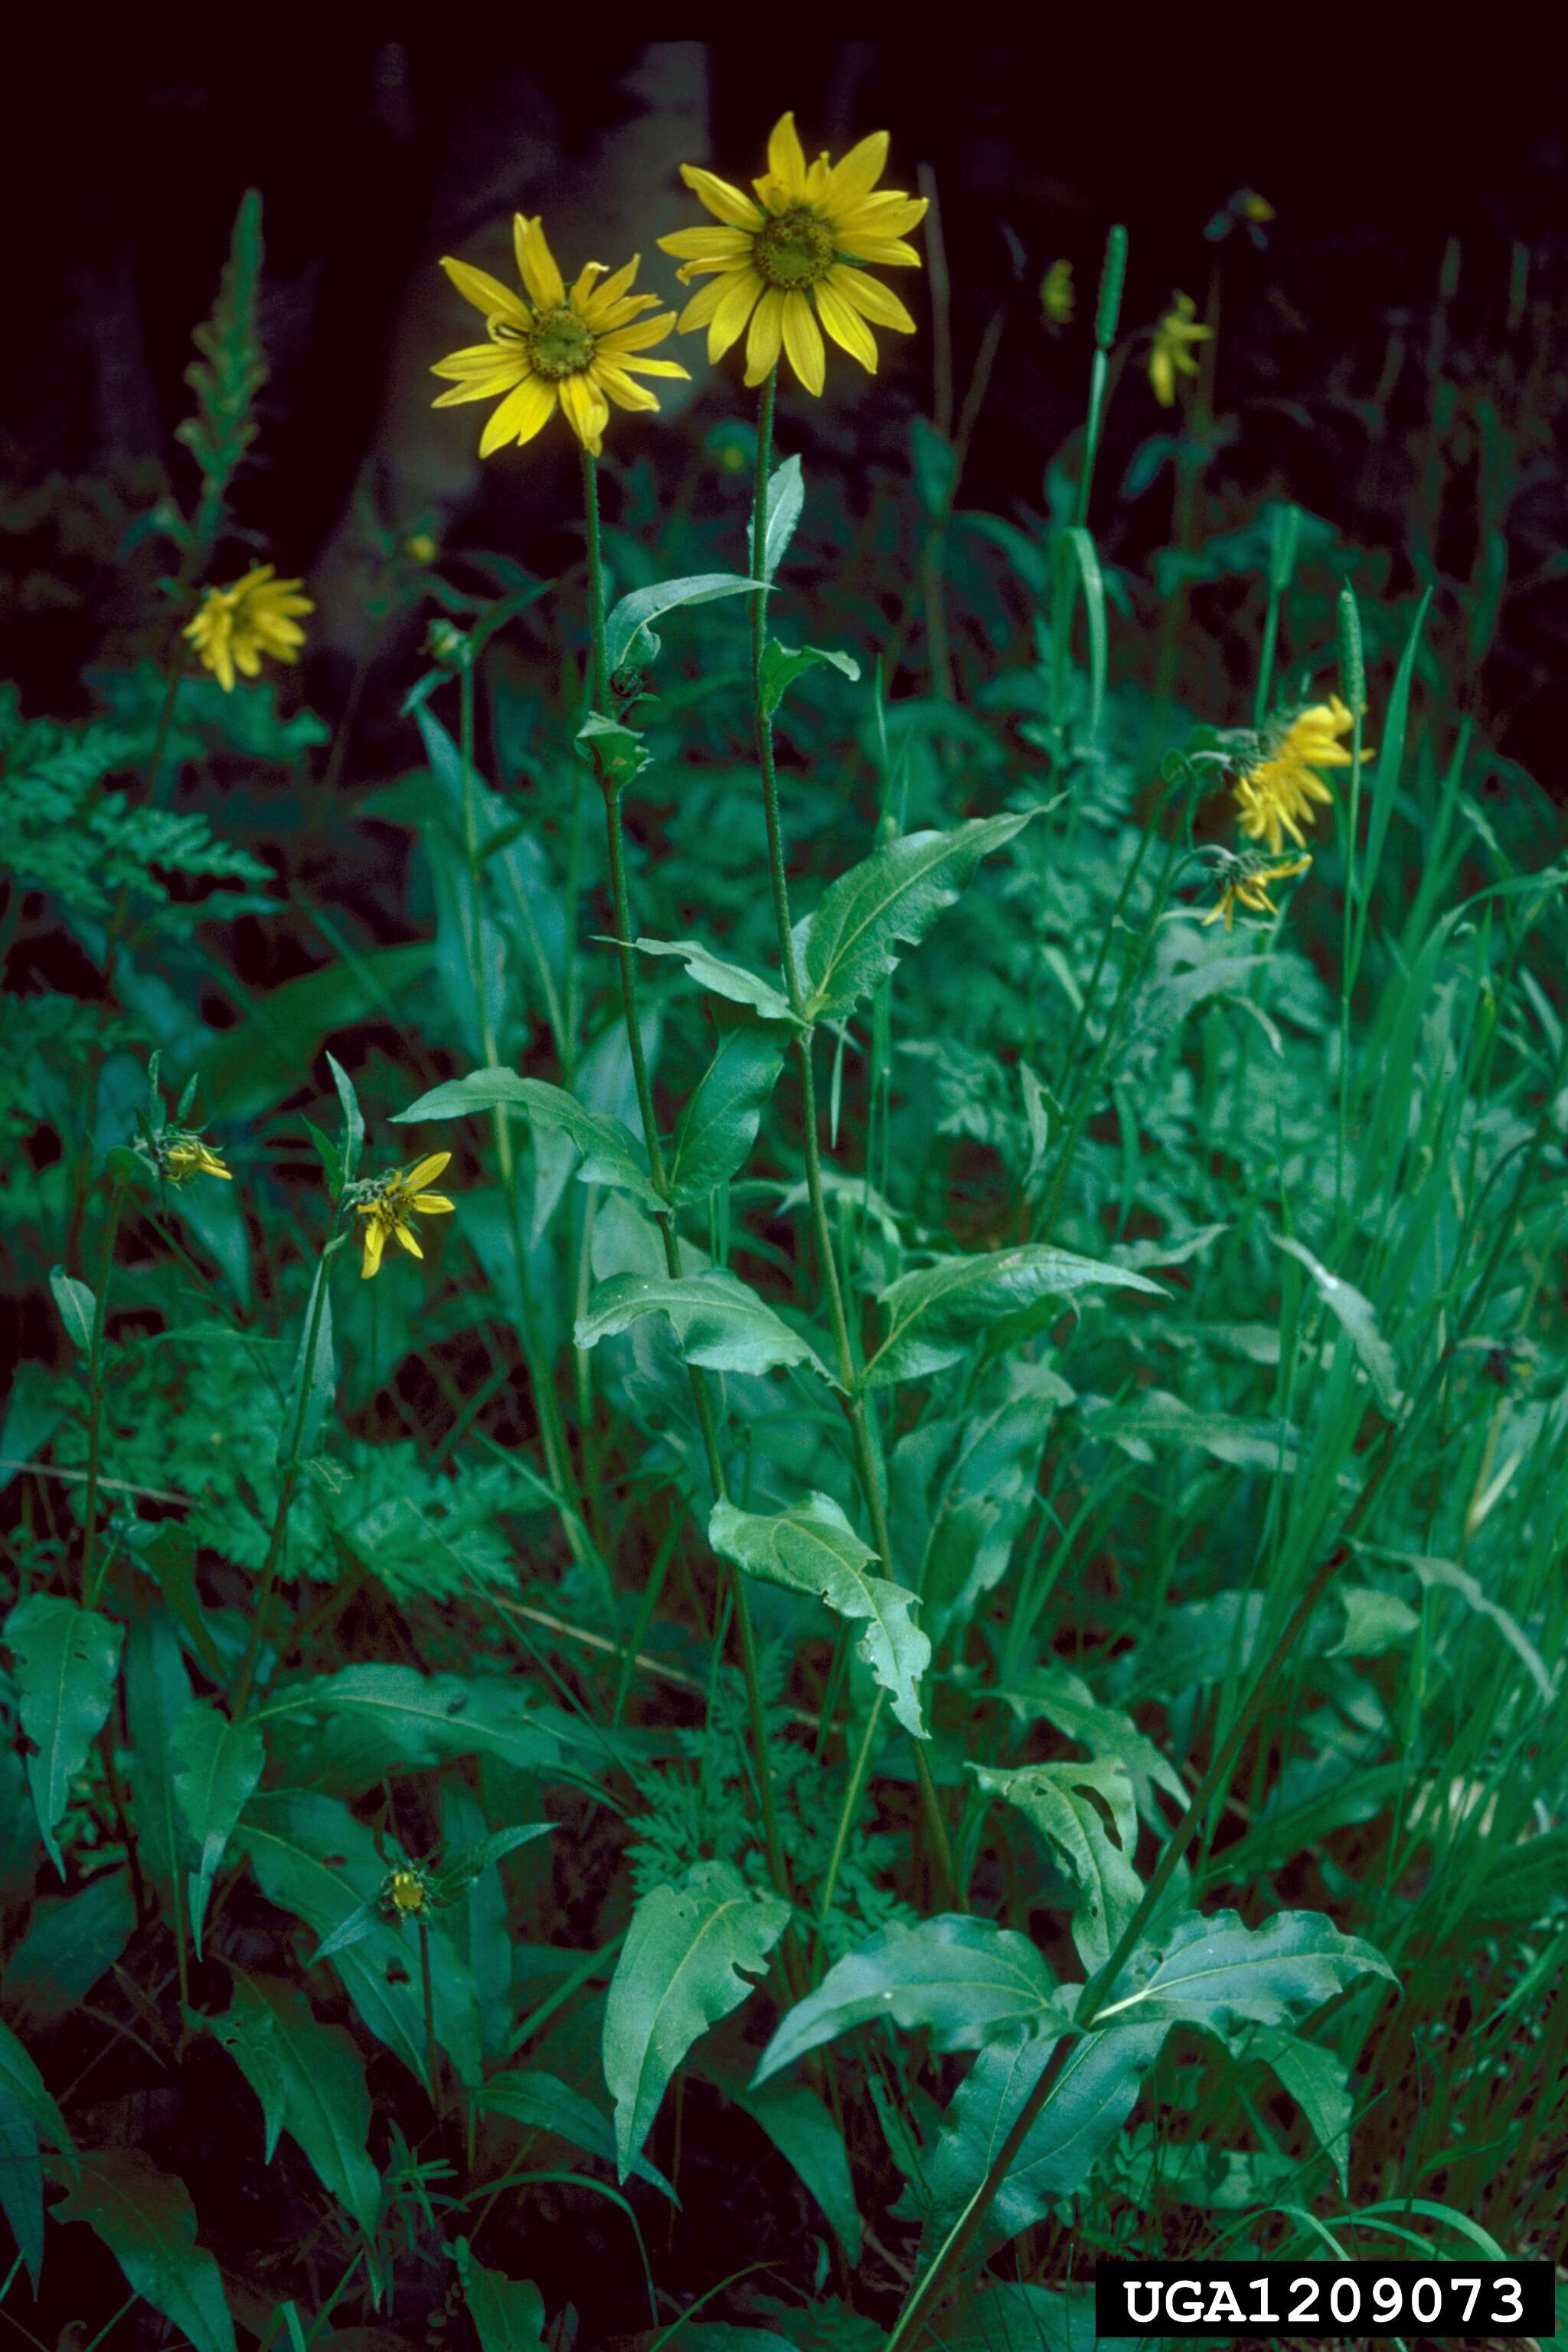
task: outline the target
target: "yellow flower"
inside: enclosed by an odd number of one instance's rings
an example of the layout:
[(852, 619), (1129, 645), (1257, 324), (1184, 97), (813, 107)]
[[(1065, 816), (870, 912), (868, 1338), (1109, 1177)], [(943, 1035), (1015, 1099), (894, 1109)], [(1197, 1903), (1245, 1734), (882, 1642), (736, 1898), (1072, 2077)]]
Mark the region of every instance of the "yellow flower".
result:
[[(1315, 822), (1314, 803), (1331, 806), (1332, 795), (1315, 771), (1351, 766), (1352, 752), (1336, 740), (1352, 727), (1352, 713), (1336, 695), (1327, 702), (1304, 709), (1296, 715), (1267, 757), (1243, 775), (1236, 788), (1240, 831), (1250, 839), (1266, 839), (1270, 854), (1279, 856), (1287, 833), (1299, 847), (1305, 844), (1301, 826)], [(1363, 748), (1363, 761), (1375, 756), (1370, 747)]]
[(404, 551), (411, 560), (422, 565), (428, 565), (435, 561), (437, 551), (436, 541), (427, 532), (417, 532), (404, 540)]
[(683, 164), (681, 177), (721, 226), (682, 230), (659, 240), (661, 249), (681, 259), (680, 279), (713, 273), (714, 280), (690, 299), (678, 322), (682, 333), (707, 328), (709, 359), (716, 362), (747, 328), (745, 383), (756, 386), (769, 375), (783, 351), (805, 390), (820, 395), (826, 372), (822, 330), (874, 374), (879, 352), (868, 321), (909, 334), (916, 325), (901, 300), (858, 264), (920, 267), (919, 256), (903, 236), (923, 218), (928, 203), (900, 191), (874, 189), (886, 163), (889, 135), (879, 131), (861, 141), (834, 167), (825, 152), (808, 166), (791, 112), (784, 114), (770, 134), (767, 173), (752, 182), (757, 200), (706, 170)]
[(195, 1135), (176, 1132), (172, 1139), (163, 1139), (160, 1157), (163, 1172), (169, 1182), (180, 1186), (197, 1173), (214, 1176), (225, 1181), (232, 1181), (231, 1173), (219, 1158)]
[(1292, 859), (1274, 862), (1248, 852), (1234, 860), (1229, 879), (1225, 884), (1219, 902), (1201, 919), (1204, 928), (1224, 918), (1227, 931), (1233, 929), (1236, 908), (1239, 906), (1250, 912), (1274, 914), (1278, 911), (1268, 895), (1268, 887), (1308, 869), (1312, 861), (1306, 854)]
[(427, 1891), (423, 1874), (409, 1867), (390, 1872), (386, 1885), (386, 1894), (395, 1912), (401, 1915), (416, 1914), (426, 1909)]
[(441, 1174), (451, 1157), (449, 1151), (426, 1156), (408, 1170), (396, 1171), (365, 1187), (365, 1197), (354, 1202), (355, 1213), (367, 1220), (363, 1238), (362, 1278), (370, 1279), (378, 1272), (388, 1238), (395, 1238), (408, 1254), (422, 1259), (423, 1252), (409, 1222), (410, 1212), (429, 1214), (451, 1213), (455, 1205), (446, 1195), (426, 1192), (424, 1187)]
[(1176, 372), (1194, 377), (1198, 373), (1197, 362), (1192, 353), (1191, 345), (1211, 339), (1213, 330), (1195, 321), (1196, 302), (1185, 293), (1176, 292), (1173, 308), (1162, 317), (1154, 331), (1149, 367), (1150, 381), (1161, 406), (1173, 406), (1176, 397)]
[(1243, 189), (1235, 199), (1236, 207), (1249, 222), (1262, 226), (1276, 218), (1276, 210), (1269, 202), (1254, 189)]
[(448, 257), (441, 265), (459, 292), (485, 316), (489, 342), (457, 351), (433, 366), (433, 373), (454, 381), (454, 388), (437, 396), (433, 405), (440, 407), (503, 395), (485, 427), (479, 447), (483, 457), (510, 443), (521, 446), (534, 438), (560, 405), (584, 449), (599, 456), (610, 402), (626, 410), (657, 410), (659, 403), (637, 375), (687, 378), (689, 372), (678, 362), (645, 356), (674, 326), (674, 312), (642, 315), (658, 308), (658, 296), (630, 293), (640, 256), (607, 277), (603, 264), (587, 263), (568, 291), (542, 231), (542, 220), (514, 215), (514, 249), (522, 294), (515, 293), (479, 268)]
[(199, 609), (182, 633), (195, 646), (201, 664), (216, 676), (226, 694), (234, 688), (236, 670), (252, 679), (259, 675), (263, 655), (288, 665), (296, 662), (305, 636), (295, 617), (314, 611), (313, 601), (297, 593), (303, 585), (302, 579), (277, 580), (271, 564), (256, 567), (227, 589), (207, 588)]
[(1052, 263), (1041, 281), (1039, 291), (1043, 310), (1047, 320), (1054, 325), (1065, 325), (1072, 320), (1076, 307), (1076, 295), (1072, 280), (1072, 262), (1061, 257)]

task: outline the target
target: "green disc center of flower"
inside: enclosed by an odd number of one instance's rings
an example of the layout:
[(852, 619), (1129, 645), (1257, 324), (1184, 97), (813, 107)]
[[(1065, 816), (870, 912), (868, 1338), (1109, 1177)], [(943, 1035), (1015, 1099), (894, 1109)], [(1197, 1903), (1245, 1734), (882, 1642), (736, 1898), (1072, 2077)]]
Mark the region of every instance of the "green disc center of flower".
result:
[(785, 289), (805, 287), (823, 278), (835, 262), (836, 249), (830, 229), (815, 213), (799, 207), (769, 221), (756, 236), (753, 251), (757, 269), (772, 285)]
[(536, 373), (556, 381), (585, 370), (594, 353), (594, 337), (588, 326), (568, 308), (562, 307), (541, 313), (528, 339), (530, 357)]

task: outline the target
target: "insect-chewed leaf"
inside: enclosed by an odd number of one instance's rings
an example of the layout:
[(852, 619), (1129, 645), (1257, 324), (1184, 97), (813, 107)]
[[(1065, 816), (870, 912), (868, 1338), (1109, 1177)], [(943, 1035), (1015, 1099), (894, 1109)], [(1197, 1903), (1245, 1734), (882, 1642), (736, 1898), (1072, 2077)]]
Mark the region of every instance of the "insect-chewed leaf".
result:
[(663, 1205), (650, 1181), (644, 1153), (620, 1119), (585, 1108), (572, 1094), (545, 1081), (523, 1077), (510, 1070), (487, 1068), (434, 1087), (395, 1118), (392, 1123), (410, 1123), (469, 1116), (502, 1106), (525, 1112), (537, 1128), (566, 1135), (583, 1157), (578, 1174), (581, 1181), (613, 1186), (627, 1192), (655, 1211)]
[[(1137, 1836), (1137, 1816), (1131, 1783), (1120, 1762), (1066, 1762), (1026, 1766), (1009, 1770), (971, 1764), (982, 1790), (1016, 1807), (1066, 1864), (1079, 1890), (1070, 1922), (1074, 1943), (1087, 1970), (1102, 1966), (1144, 1892), (1132, 1863)], [(1095, 1801), (1097, 1796), (1110, 1811), (1116, 1834), (1112, 1839)]]
[(199, 1851), (198, 1865), (189, 1881), (191, 1917), (196, 1953), (201, 1956), (203, 1918), (213, 1879), (243, 1808), (259, 1781), (266, 1759), (262, 1732), (252, 1720), (230, 1721), (208, 1702), (194, 1699), (174, 1726), (172, 1740), (174, 1761), (173, 1778), (175, 1795)]
[(672, 1198), (680, 1205), (703, 1200), (742, 1168), (755, 1141), (763, 1112), (783, 1067), (784, 1049), (779, 1034), (746, 1022), (721, 1034), (713, 1058), (685, 1106), (675, 1138), (670, 1170)]
[(263, 2105), (267, 2161), (271, 2161), (280, 2130), (287, 2130), (303, 2151), (325, 2187), (367, 2233), (374, 2232), (380, 2199), (380, 2179), (367, 2151), (372, 2110), (360, 2054), (346, 2030), (317, 2020), (304, 1993), (287, 1980), (233, 1969), (232, 2004), (226, 2014), (201, 2019), (207, 2031), (228, 2049)]
[(887, 1333), (866, 1366), (865, 1385), (874, 1387), (926, 1375), (960, 1360), (974, 1339), (990, 1326), (1050, 1297), (1064, 1297), (1082, 1288), (1102, 1285), (1166, 1297), (1161, 1286), (1131, 1270), (1035, 1243), (995, 1252), (948, 1257), (900, 1278), (880, 1295), (887, 1319)]
[(910, 1927), (896, 1921), (879, 1929), (830, 1969), (814, 1991), (784, 2015), (760, 2061), (753, 2083), (763, 2083), (815, 2047), (874, 2017), (886, 2017), (905, 2029), (929, 2028), (939, 2051), (978, 2047), (1012, 2024), (1038, 2022), (1047, 2013), (1057, 1988), (1047, 1966), (1029, 1938), (984, 1918), (941, 1914)]
[(956, 900), (972, 877), (982, 857), (1014, 837), (1030, 819), (1026, 812), (973, 820), (951, 831), (920, 831), (887, 843), (832, 884), (813, 913), (795, 927), (795, 944), (808, 992), (807, 1013), (813, 1018), (843, 1014), (897, 967), (899, 943), (918, 943), (939, 914)]
[(778, 1896), (755, 1893), (729, 1862), (709, 1862), (692, 1867), (680, 1886), (658, 1885), (638, 1902), (607, 1994), (602, 2054), (606, 2084), (615, 2100), (617, 2168), (623, 2181), (643, 2145), (668, 2082), (693, 2041), (744, 2001), (753, 1986), (742, 1970), (759, 1974), (789, 1919), (789, 1905)]
[(139, 2147), (126, 2147), (97, 2151), (81, 2161), (79, 2174), (50, 2212), (55, 2221), (86, 2221), (114, 2256), (132, 2290), (165, 2316), (201, 2352), (236, 2352), (235, 2336), (217, 2264), (210, 2252), (196, 2242), (196, 2212), (183, 2179), (157, 2169)]
[[(1044, 2216), (1053, 2200), (1078, 2193), (1099, 2158), (1123, 2126), (1170, 2028), (1163, 2022), (1079, 2037), (997, 2191), (972, 2250), (977, 2260)], [(927, 2174), (931, 2201), (921, 2242), (922, 2268), (944, 2241), (973, 2196), (1058, 2045), (1058, 2034), (1038, 2031), (1017, 2033), (982, 2050), (950, 2105)]]
[(661, 642), (651, 625), (672, 610), (765, 587), (767, 583), (732, 573), (706, 573), (655, 583), (620, 599), (611, 609), (605, 625), (606, 667), (613, 672), (627, 667), (642, 667), (658, 656)]
[(1324, 2003), (1358, 1975), (1372, 1972), (1394, 1980), (1396, 1973), (1373, 1945), (1339, 1932), (1326, 1917), (1310, 1912), (1279, 1912), (1259, 1929), (1248, 1929), (1234, 1910), (1205, 1916), (1187, 1912), (1160, 1944), (1135, 1950), (1098, 2015), (1097, 2026), (1122, 2017), (1131, 2024), (1186, 2022), (1223, 2033), (1244, 2021), (1286, 2026)]
[(1036, 1667), (1016, 1684), (996, 1687), (993, 1696), (1006, 1702), (1016, 1717), (1030, 1722), (1042, 1718), (1068, 1738), (1081, 1742), (1097, 1759), (1109, 1758), (1120, 1764), (1129, 1779), (1140, 1813), (1163, 1833), (1167, 1825), (1154, 1802), (1152, 1791), (1156, 1785), (1184, 1808), (1189, 1792), (1179, 1772), (1124, 1711), (1098, 1702), (1088, 1683), (1054, 1660)]
[(55, 1832), (68, 1801), (70, 1782), (107, 1717), (113, 1694), (122, 1637), (121, 1626), (62, 1597), (36, 1591), (9, 1612), (0, 1636), (16, 1659), (21, 1727), (32, 1745), (26, 1759), (27, 1775), (44, 1843), (62, 1877), (64, 1866)]
[(575, 1344), (585, 1349), (622, 1331), (643, 1316), (658, 1312), (668, 1315), (684, 1361), (712, 1370), (757, 1374), (777, 1367), (804, 1365), (835, 1386), (838, 1385), (807, 1339), (784, 1322), (751, 1287), (725, 1270), (712, 1269), (686, 1277), (616, 1275), (597, 1286), (575, 1328)]
[(769, 1021), (793, 1022), (795, 1017), (786, 998), (767, 982), (741, 966), (716, 956), (696, 941), (665, 941), (644, 937), (635, 942), (639, 952), (656, 957), (678, 957), (683, 961), (689, 976), (700, 986), (730, 1001), (747, 1005)]
[(761, 1580), (816, 1598), (847, 1621), (868, 1621), (858, 1649), (879, 1683), (892, 1695), (894, 1715), (913, 1736), (925, 1738), (920, 1701), (921, 1682), (931, 1657), (931, 1643), (910, 1614), (919, 1597), (889, 1579), (866, 1574), (866, 1567), (877, 1555), (857, 1534), (840, 1507), (828, 1496), (813, 1492), (781, 1514), (759, 1515), (742, 1512), (722, 1499), (714, 1506), (709, 1523), (710, 1539), (720, 1555)]

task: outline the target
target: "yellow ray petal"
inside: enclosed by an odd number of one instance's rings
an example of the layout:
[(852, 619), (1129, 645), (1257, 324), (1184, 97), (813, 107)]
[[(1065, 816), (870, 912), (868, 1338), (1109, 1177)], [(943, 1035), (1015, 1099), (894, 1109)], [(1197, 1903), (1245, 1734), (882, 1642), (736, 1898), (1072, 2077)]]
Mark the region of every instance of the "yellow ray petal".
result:
[(696, 227), (677, 232), (658, 239), (659, 249), (675, 257), (697, 263), (713, 264), (722, 260), (742, 258), (750, 253), (752, 240), (743, 230), (728, 227)]
[(531, 374), (501, 402), (486, 425), (479, 446), (479, 455), (485, 458), (508, 443), (524, 444), (540, 431), (553, 412), (556, 401), (556, 386), (546, 379)]
[(605, 276), (606, 266), (596, 262), (588, 262), (584, 266), (573, 284), (567, 299), (570, 307), (584, 315), (593, 297), (593, 290), (596, 280)]
[(499, 318), (521, 330), (531, 324), (531, 315), (521, 298), (486, 272), (459, 260), (443, 257), (440, 264), (460, 294), (488, 317)]
[(448, 1150), (431, 1154), (422, 1159), (400, 1177), (400, 1182), (405, 1189), (412, 1191), (420, 1189), (441, 1174), (453, 1157)]
[(616, 405), (626, 410), (658, 411), (659, 402), (652, 392), (636, 383), (631, 377), (603, 359), (595, 359), (592, 372), (593, 383)]
[(422, 1260), (424, 1253), (411, 1228), (405, 1223), (400, 1222), (394, 1227), (394, 1237), (408, 1254)]
[(602, 453), (602, 431), (608, 418), (608, 404), (584, 373), (562, 378), (559, 387), (561, 404), (570, 425), (585, 449), (595, 456)]
[(702, 168), (685, 164), (680, 167), (682, 179), (712, 215), (730, 226), (757, 231), (764, 226), (764, 216), (759, 206), (736, 187)]
[(921, 257), (914, 247), (901, 239), (858, 235), (854, 236), (843, 236), (839, 250), (851, 261), (881, 267), (921, 267)]
[(915, 332), (915, 322), (899, 297), (871, 277), (860, 270), (837, 264), (823, 282), (835, 289), (857, 312), (877, 323), (904, 332)]
[(783, 345), (798, 380), (808, 392), (820, 397), (825, 379), (825, 350), (820, 331), (806, 295), (796, 289), (785, 295), (782, 315)]
[[(605, 283), (593, 290), (583, 306), (583, 315), (597, 329), (616, 322), (616, 315), (626, 299), (640, 263), (639, 253), (605, 279)], [(632, 301), (644, 306), (658, 299), (651, 295), (629, 297)], [(577, 305), (577, 289), (574, 286), (573, 293), (574, 307)]]
[(421, 1214), (439, 1214), (455, 1213), (455, 1204), (448, 1197), (437, 1193), (419, 1192), (413, 1196), (409, 1206)]
[(752, 318), (746, 349), (745, 383), (749, 386), (760, 385), (778, 360), (782, 340), (784, 298), (782, 289), (769, 289), (764, 292)]
[(654, 318), (615, 328), (598, 336), (598, 348), (614, 352), (618, 356), (630, 352), (642, 351), (663, 340), (675, 329), (677, 323), (675, 312), (666, 310)]
[(544, 308), (562, 307), (565, 301), (565, 286), (542, 230), (542, 216), (530, 221), (520, 214), (514, 216), (514, 246), (519, 271), (524, 286), (536, 303)]
[(605, 351), (601, 344), (601, 355), (621, 372), (631, 374), (648, 374), (689, 380), (689, 371), (679, 363), (672, 361)]
[(367, 1221), (363, 1237), (363, 1253), (362, 1267), (362, 1279), (373, 1278), (380, 1268), (386, 1238), (386, 1228), (377, 1217), (370, 1216)]
[(792, 112), (785, 112), (779, 120), (770, 135), (767, 152), (769, 176), (778, 182), (790, 203), (803, 202), (805, 196), (806, 162)]
[(717, 362), (739, 338), (764, 289), (761, 278), (752, 270), (717, 281), (721, 296), (711, 312), (709, 324), (708, 352), (710, 362)]
[(886, 191), (847, 207), (843, 213), (835, 215), (835, 227), (845, 239), (862, 234), (886, 237), (901, 237), (922, 220), (928, 208), (928, 200), (910, 197), (900, 192)]
[(830, 216), (837, 217), (868, 195), (886, 166), (889, 135), (885, 131), (870, 134), (850, 149), (828, 174), (819, 200)]
[(877, 373), (878, 354), (875, 341), (865, 322), (828, 279), (825, 279), (815, 289), (817, 310), (823, 329), (846, 351), (856, 358), (869, 373)]

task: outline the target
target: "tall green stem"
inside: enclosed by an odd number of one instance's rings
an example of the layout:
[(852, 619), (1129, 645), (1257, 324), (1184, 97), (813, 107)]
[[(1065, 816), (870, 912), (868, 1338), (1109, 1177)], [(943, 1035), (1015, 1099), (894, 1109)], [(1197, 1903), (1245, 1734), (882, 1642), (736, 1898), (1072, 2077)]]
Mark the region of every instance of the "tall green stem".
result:
[[(764, 661), (768, 639), (765, 589), (758, 588), (750, 599), (756, 742), (762, 781), (771, 886), (785, 992), (796, 1022), (807, 1190), (821, 1273), (833, 1330), (839, 1381), (876, 1548), (889, 1576), (893, 1570), (881, 1469), (859, 1385), (859, 1369), (850, 1333), (827, 1213), (822, 1174), (813, 1055), (814, 1038), (793, 939), (771, 721), (764, 693)], [(752, 579), (765, 580), (767, 509), (776, 389), (776, 365), (764, 381), (760, 400), (751, 559)], [(911, 1743), (926, 1828), (944, 1901), (949, 1907), (962, 1907), (948, 1835), (921, 1739)]]
[(94, 1578), (97, 1528), (97, 1503), (100, 1466), (102, 1392), (102, 1357), (108, 1292), (112, 1271), (113, 1255), (124, 1195), (124, 1183), (117, 1180), (111, 1185), (101, 1273), (95, 1299), (89, 1360), (89, 1417), (82, 1573), (83, 1604), (90, 1610), (97, 1598)]
[[(618, 783), (608, 775), (595, 745), (594, 761), (605, 803), (608, 865), (626, 1028), (652, 1185), (664, 1205), (658, 1219), (668, 1269), (674, 1279), (682, 1274), (681, 1250), (642, 1039)], [(777, 1891), (788, 1899), (790, 1887), (776, 1817), (755, 1636), (743, 1575), (731, 1564), (730, 1577), (770, 1873)], [(585, 448), (582, 459), (589, 579), (592, 704), (597, 711), (608, 716), (609, 697), (596, 461)], [(723, 1465), (710, 1387), (700, 1369), (690, 1367), (690, 1387), (715, 1501), (727, 1499)], [(795, 1977), (792, 1939), (789, 1973)]]

